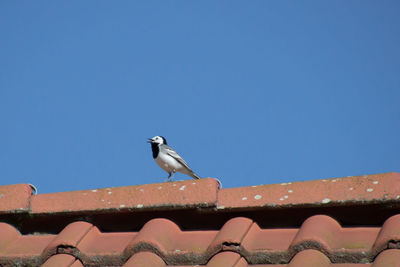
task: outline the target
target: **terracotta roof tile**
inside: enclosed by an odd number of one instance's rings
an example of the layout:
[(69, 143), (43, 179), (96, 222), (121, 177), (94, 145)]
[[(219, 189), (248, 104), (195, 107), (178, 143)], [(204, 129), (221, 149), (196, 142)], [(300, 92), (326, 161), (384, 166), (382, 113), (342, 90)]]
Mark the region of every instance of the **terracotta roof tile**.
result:
[(12, 226), (8, 224), (0, 222), (0, 237), (1, 235), (0, 242), (0, 247), (1, 251), (11, 243), (15, 240), (20, 237), (20, 235), (17, 229), (16, 229)]
[(350, 261), (357, 262), (365, 260), (367, 256), (371, 257), (375, 256), (371, 250), (380, 230), (379, 228), (372, 227), (342, 228), (335, 220), (328, 216), (322, 215), (317, 215), (312, 217), (311, 217), (304, 222), (291, 245), (291, 249), (295, 252), (311, 248), (320, 250), (330, 257), (333, 262), (337, 262)]
[(44, 257), (46, 258), (57, 253), (76, 254), (77, 252), (77, 248), (79, 243), (86, 235), (93, 226), (89, 223), (85, 222), (75, 222), (70, 224), (61, 231), (61, 233), (54, 238), (43, 251)]
[[(318, 267), (398, 267), (400, 263), (399, 261), (400, 251), (392, 249), (381, 253), (377, 258), (374, 263), (363, 263), (359, 264), (349, 263), (339, 264), (331, 263), (327, 257), (322, 253), (316, 250), (310, 250), (305, 250), (295, 255), (289, 264), (258, 264), (254, 265), (250, 264), (242, 257), (238, 254), (233, 252), (222, 252), (214, 256), (207, 264), (201, 266), (214, 267), (303, 267), (307, 266)], [(123, 267), (145, 267), (149, 266), (156, 267), (163, 267), (167, 266), (159, 256), (150, 252), (140, 252), (131, 257)], [(187, 267), (190, 265), (176, 265), (176, 267)]]
[[(320, 266), (343, 267), (400, 267), (400, 219), (399, 174), (388, 174), (295, 183), (291, 184), (250, 187), (235, 189), (218, 189), (218, 183), (212, 179), (206, 179), (149, 185), (47, 194), (32, 196), (29, 185), (1, 186), (3, 195), (0, 199), (0, 266), (93, 266), (167, 266), (186, 267), (190, 266), (281, 267)], [(283, 196), (283, 204), (272, 204), (268, 202), (283, 192), (282, 187), (289, 194), (300, 192), (297, 199)], [(326, 195), (331, 201), (318, 200)], [(319, 194), (306, 195), (317, 189)], [(23, 200), (16, 204), (20, 193)], [(7, 195), (6, 202), (2, 204), (2, 198)]]
[(398, 249), (390, 249), (384, 251), (378, 255), (371, 267), (399, 267), (400, 265), (400, 250)]
[(385, 173), (387, 174), (367, 175), (341, 178), (327, 179), (312, 181), (276, 184), (224, 189), (219, 192), (219, 207), (234, 209), (237, 208), (274, 207), (304, 205), (338, 205), (360, 203), (367, 201), (384, 202), (400, 198), (400, 173)]
[(383, 250), (387, 248), (393, 248), (400, 249), (400, 214), (391, 217), (387, 220), (385, 222), (374, 244), (374, 253), (376, 254)]
[(43, 267), (83, 267), (82, 263), (73, 256), (66, 254), (57, 254), (48, 259), (42, 266)]
[(223, 226), (214, 239), (211, 243), (208, 250), (211, 255), (221, 250), (230, 250), (237, 251), (244, 238), (248, 232), (250, 228), (253, 223), (253, 221), (247, 218), (239, 217), (228, 220)]
[(187, 207), (206, 207), (215, 206), (217, 197), (218, 183), (215, 179), (202, 179), (194, 181), (185, 181), (155, 184), (100, 189), (57, 193), (41, 194), (33, 196), (31, 202), (31, 214), (56, 213), (66, 213), (96, 211), (126, 211), (163, 208), (173, 209)]
[(288, 253), (289, 248), (297, 233), (298, 233), (298, 229), (261, 229), (257, 223), (253, 223), (245, 238), (241, 244), (241, 253), (251, 262), (257, 263), (258, 262), (271, 262), (276, 263), (285, 262), (289, 262), (292, 254)]
[(236, 264), (240, 259), (240, 254), (231, 252), (221, 252), (223, 253), (219, 253), (210, 259), (206, 266), (209, 267), (232, 266), (235, 266)]
[[(373, 227), (359, 227), (343, 228), (330, 217), (323, 215), (317, 215), (307, 219), (299, 229), (260, 229), (258, 225), (247, 218), (238, 217), (230, 220), (218, 231), (183, 231), (171, 221), (164, 219), (155, 219), (146, 224), (138, 233), (102, 233), (94, 226), (86, 222), (77, 222), (69, 224), (59, 235), (21, 235), (11, 226), (2, 222), (0, 226), (2, 236), (6, 237), (5, 242), (1, 244), (0, 264), (28, 260), (32, 263), (37, 263), (53, 257), (58, 254), (69, 254), (82, 261), (85, 265), (96, 266), (99, 262), (106, 265), (121, 266), (128, 259), (139, 253), (149, 251), (161, 258), (167, 264), (172, 265), (205, 264), (222, 251), (228, 251), (232, 252), (223, 255), (239, 255), (251, 264), (284, 263), (301, 262), (303, 257), (310, 258), (309, 256), (302, 256), (304, 251), (308, 251), (306, 255), (323, 255), (311, 257), (318, 261), (328, 261), (334, 263), (341, 263), (345, 262), (356, 263), (371, 262), (380, 253), (390, 248), (395, 251), (400, 251), (397, 246), (396, 236), (389, 237), (391, 230), (400, 228), (399, 215), (393, 216), (381, 228)], [(377, 240), (386, 240), (386, 245), (380, 244), (378, 249)]]
[(322, 253), (320, 251), (311, 249), (307, 249), (298, 253), (292, 260), (289, 265), (291, 267), (312, 266), (327, 267), (331, 265), (331, 263), (328, 257)]
[(124, 254), (129, 255), (139, 251), (151, 251), (163, 257), (163, 258), (168, 264), (185, 263), (195, 260), (196, 262), (205, 263), (208, 259), (208, 253), (206, 253), (208, 247), (217, 234), (217, 231), (181, 231), (177, 225), (171, 221), (164, 219), (153, 219), (144, 225), (144, 226), (138, 234), (126, 248)]
[(29, 210), (29, 204), (32, 193), (32, 189), (30, 185), (26, 184), (17, 184), (15, 185), (10, 185), (0, 186), (0, 214), (4, 213), (21, 212), (25, 212)]
[(97, 227), (93, 227), (85, 236), (80, 242), (77, 247), (81, 251), (85, 251), (85, 255), (89, 258), (95, 257), (100, 255), (103, 256), (115, 257), (116, 256), (122, 255), (124, 251), (128, 245), (138, 234), (134, 232), (101, 233)]
[(163, 267), (167, 265), (164, 262), (160, 257), (153, 253), (149, 252), (140, 252), (135, 254), (131, 257), (129, 259), (123, 266), (124, 267), (146, 267), (150, 266), (155, 267)]

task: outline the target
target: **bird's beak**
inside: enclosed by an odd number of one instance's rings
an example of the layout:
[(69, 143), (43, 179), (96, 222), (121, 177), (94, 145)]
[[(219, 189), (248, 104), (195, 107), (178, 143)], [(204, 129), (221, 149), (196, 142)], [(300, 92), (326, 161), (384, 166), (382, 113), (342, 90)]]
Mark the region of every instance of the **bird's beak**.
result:
[(146, 139), (148, 140), (147, 143), (152, 143), (152, 139), (150, 138)]

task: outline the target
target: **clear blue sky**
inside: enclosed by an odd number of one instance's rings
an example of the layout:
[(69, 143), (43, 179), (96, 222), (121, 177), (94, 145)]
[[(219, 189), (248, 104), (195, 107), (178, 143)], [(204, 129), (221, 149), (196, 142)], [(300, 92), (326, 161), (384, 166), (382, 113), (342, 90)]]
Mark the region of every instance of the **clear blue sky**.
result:
[[(33, 183), (41, 193), (163, 182), (167, 175), (154, 162), (146, 138), (162, 134), (200, 176), (219, 178), (225, 187), (233, 187), (400, 171), (400, 1), (94, 1), (0, 1), (0, 184)], [(191, 179), (178, 173), (177, 179)]]

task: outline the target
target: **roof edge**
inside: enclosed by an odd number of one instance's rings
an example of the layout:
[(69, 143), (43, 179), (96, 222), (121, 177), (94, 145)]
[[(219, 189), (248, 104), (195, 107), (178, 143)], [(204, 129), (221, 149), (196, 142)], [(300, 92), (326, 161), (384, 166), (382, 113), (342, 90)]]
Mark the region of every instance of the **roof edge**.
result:
[(33, 215), (60, 214), (113, 213), (113, 212), (162, 211), (192, 209), (205, 209), (213, 212), (233, 210), (237, 210), (278, 209), (318, 207), (318, 208), (360, 205), (373, 205), (377, 204), (400, 205), (400, 173), (388, 173), (306, 181), (298, 182), (219, 189), (219, 180), (212, 178), (205, 178), (197, 180), (191, 180), (130, 186), (52, 193), (34, 195), (30, 184), (20, 184), (0, 186), (0, 215), (20, 213), (25, 213)]
[(29, 184), (15, 184), (13, 185), (8, 185), (0, 186), (0, 214), (19, 213), (25, 213), (30, 211), (30, 202), (33, 192), (32, 186)]
[(216, 207), (217, 203), (218, 181), (212, 178), (205, 178), (198, 180), (191, 180), (172, 182), (108, 188), (89, 190), (42, 194), (32, 196), (31, 207), (31, 213), (34, 215), (38, 214), (61, 213), (80, 213), (85, 212), (106, 213), (116, 211), (124, 211), (128, 212), (132, 211), (155, 210), (169, 210), (193, 208), (209, 208)]
[(224, 189), (219, 191), (219, 200), (217, 209), (223, 210), (228, 209), (238, 210), (260, 208), (269, 208), (274, 209), (279, 208), (304, 207), (335, 207), (340, 206), (363, 205), (391, 203), (400, 203), (400, 174), (395, 172), (388, 173), (337, 178), (288, 183), (254, 186)]

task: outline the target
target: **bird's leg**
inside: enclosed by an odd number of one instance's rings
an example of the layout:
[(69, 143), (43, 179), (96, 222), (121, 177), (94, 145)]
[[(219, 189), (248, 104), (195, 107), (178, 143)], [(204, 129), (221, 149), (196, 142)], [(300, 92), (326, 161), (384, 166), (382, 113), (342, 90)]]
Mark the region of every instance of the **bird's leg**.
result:
[(172, 180), (174, 180), (175, 176), (175, 171), (176, 173), (175, 169), (173, 172), (173, 176)]
[(170, 178), (172, 174), (171, 172), (168, 173), (169, 175), (165, 181), (165, 182), (169, 182), (170, 180)]

